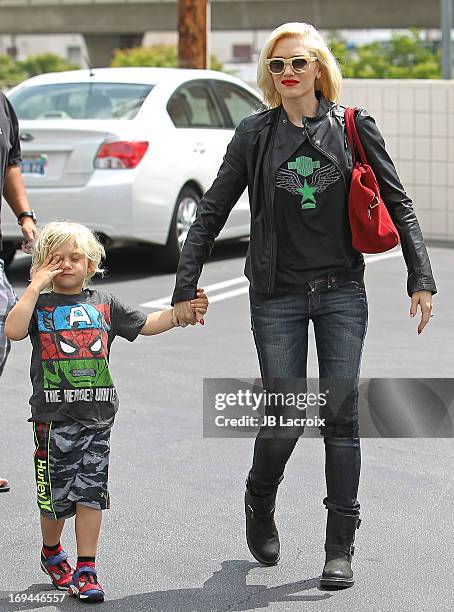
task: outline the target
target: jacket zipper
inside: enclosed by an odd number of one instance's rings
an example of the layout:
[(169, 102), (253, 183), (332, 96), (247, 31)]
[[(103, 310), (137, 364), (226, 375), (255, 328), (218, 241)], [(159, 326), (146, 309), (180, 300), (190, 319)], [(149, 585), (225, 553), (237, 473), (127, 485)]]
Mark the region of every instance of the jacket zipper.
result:
[(267, 177), (268, 187), (268, 191), (270, 195), (270, 220), (269, 227), (271, 244), (270, 247), (270, 263), (269, 268), (268, 289), (268, 293), (272, 292), (271, 291), (271, 284), (273, 261), (274, 252), (273, 251), (274, 238), (273, 233), (273, 226), (274, 204), (274, 176), (271, 182), (271, 162), (276, 130), (277, 130), (277, 124), (273, 129), (268, 157), (268, 168)]
[(316, 149), (331, 160), (338, 169), (342, 177), (344, 185), (345, 191), (348, 195), (347, 188), (345, 177), (338, 162), (328, 153), (314, 143), (311, 139), (305, 123), (302, 124), (306, 134), (306, 136), (310, 144)]
[[(308, 140), (313, 146), (330, 159), (331, 159), (336, 166), (338, 168), (343, 179), (344, 185), (345, 190), (348, 197), (348, 194), (345, 177), (339, 165), (333, 157), (315, 144), (311, 140), (307, 129), (306, 124), (302, 123)], [(344, 133), (344, 146), (347, 151), (349, 145), (347, 136)], [(362, 263), (364, 264), (364, 257), (362, 253), (360, 253), (360, 258)], [(352, 152), (352, 156), (353, 166), (355, 163)], [(368, 212), (370, 216), (370, 211), (368, 211)]]

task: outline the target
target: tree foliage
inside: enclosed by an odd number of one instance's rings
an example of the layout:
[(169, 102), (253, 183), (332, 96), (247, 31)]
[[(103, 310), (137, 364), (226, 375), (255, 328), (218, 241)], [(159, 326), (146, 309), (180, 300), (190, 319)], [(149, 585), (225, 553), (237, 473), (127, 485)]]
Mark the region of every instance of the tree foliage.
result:
[[(116, 49), (111, 66), (116, 67), (129, 67), (136, 66), (159, 67), (178, 67), (178, 53), (176, 45), (156, 45), (147, 47), (136, 47), (125, 49)], [(211, 59), (211, 69), (216, 70), (222, 70), (222, 65), (216, 57), (212, 54)]]
[(8, 54), (0, 54), (0, 89), (7, 89), (15, 85), (26, 78), (28, 76)]
[(343, 76), (347, 78), (405, 79), (437, 79), (441, 78), (440, 64), (441, 60), (441, 53), (439, 48), (434, 49), (433, 43), (423, 41), (419, 30), (412, 28), (408, 34), (393, 34), (389, 41), (376, 41), (364, 44), (352, 49), (347, 48), (346, 42), (336, 34), (329, 39), (329, 45), (340, 66)]
[(16, 62), (18, 65), (29, 77), (44, 73), (66, 71), (80, 68), (76, 64), (71, 64), (61, 57), (53, 53), (45, 53), (33, 56), (30, 56), (24, 60)]
[(52, 53), (47, 53), (34, 56), (31, 56), (24, 60), (20, 61), (16, 61), (6, 54), (0, 54), (0, 90), (6, 90), (14, 86), (27, 78), (43, 73), (64, 71), (78, 68), (78, 66), (67, 62), (64, 58)]
[[(403, 34), (393, 34), (389, 41), (376, 41), (350, 48), (337, 32), (333, 32), (328, 40), (328, 44), (339, 64), (343, 76), (347, 78), (406, 79), (441, 79), (441, 52), (439, 43), (431, 43), (423, 40), (420, 31), (414, 28)], [(69, 63), (63, 58), (51, 52), (30, 57), (21, 61), (15, 61), (8, 55), (0, 53), (0, 89), (10, 88), (28, 77), (43, 73), (75, 69), (79, 67)], [(157, 45), (149, 47), (138, 47), (116, 50), (111, 66), (141, 66), (174, 67), (178, 66), (177, 46), (173, 45)], [(223, 70), (223, 64), (212, 54), (211, 59), (211, 70)]]

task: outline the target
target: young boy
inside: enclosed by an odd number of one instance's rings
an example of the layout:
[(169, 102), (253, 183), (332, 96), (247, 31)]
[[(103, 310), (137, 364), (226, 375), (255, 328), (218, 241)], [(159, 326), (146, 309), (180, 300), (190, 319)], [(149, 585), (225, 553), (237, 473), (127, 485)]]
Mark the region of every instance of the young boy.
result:
[[(45, 226), (34, 244), (30, 285), (6, 318), (5, 333), (12, 340), (20, 340), (29, 335), (32, 343), (31, 376), (34, 393), (30, 399), (36, 451), (34, 457), (38, 505), (40, 509), (43, 544), (41, 555), (41, 567), (57, 588), (86, 601), (104, 601), (104, 591), (97, 578), (95, 560), (101, 523), (101, 511), (109, 508), (108, 473), (110, 432), (118, 406), (118, 397), (109, 372), (109, 347), (117, 334), (133, 342), (138, 335), (154, 335), (171, 329), (178, 325), (172, 309), (146, 314), (123, 304), (111, 293), (87, 287), (87, 281), (97, 273), (103, 273), (99, 266), (105, 250), (89, 229), (76, 223), (54, 222)], [(69, 565), (67, 556), (60, 543), (60, 536), (66, 519), (74, 515), (78, 558), (75, 570)], [(201, 325), (209, 303), (202, 289), (197, 289), (197, 297), (190, 303)]]

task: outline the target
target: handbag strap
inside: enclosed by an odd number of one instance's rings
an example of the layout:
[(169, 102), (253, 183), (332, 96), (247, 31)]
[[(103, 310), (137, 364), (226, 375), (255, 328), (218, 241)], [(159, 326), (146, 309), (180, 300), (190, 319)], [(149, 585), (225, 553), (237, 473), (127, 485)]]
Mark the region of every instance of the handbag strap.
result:
[(355, 120), (355, 113), (358, 109), (355, 107), (346, 107), (345, 110), (345, 126), (347, 135), (352, 151), (353, 161), (356, 163), (355, 148), (358, 150), (363, 164), (367, 164), (367, 158), (364, 151), (362, 144), (357, 131)]

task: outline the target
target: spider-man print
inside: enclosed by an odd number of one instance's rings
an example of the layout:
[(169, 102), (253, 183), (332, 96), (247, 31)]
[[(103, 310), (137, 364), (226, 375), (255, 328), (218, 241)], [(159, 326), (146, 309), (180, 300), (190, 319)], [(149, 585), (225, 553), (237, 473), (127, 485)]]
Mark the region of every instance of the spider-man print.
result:
[(89, 329), (74, 331), (59, 331), (52, 333), (42, 333), (40, 337), (42, 349), (42, 360), (67, 359), (73, 359), (107, 358), (107, 333), (98, 329), (90, 330)]

